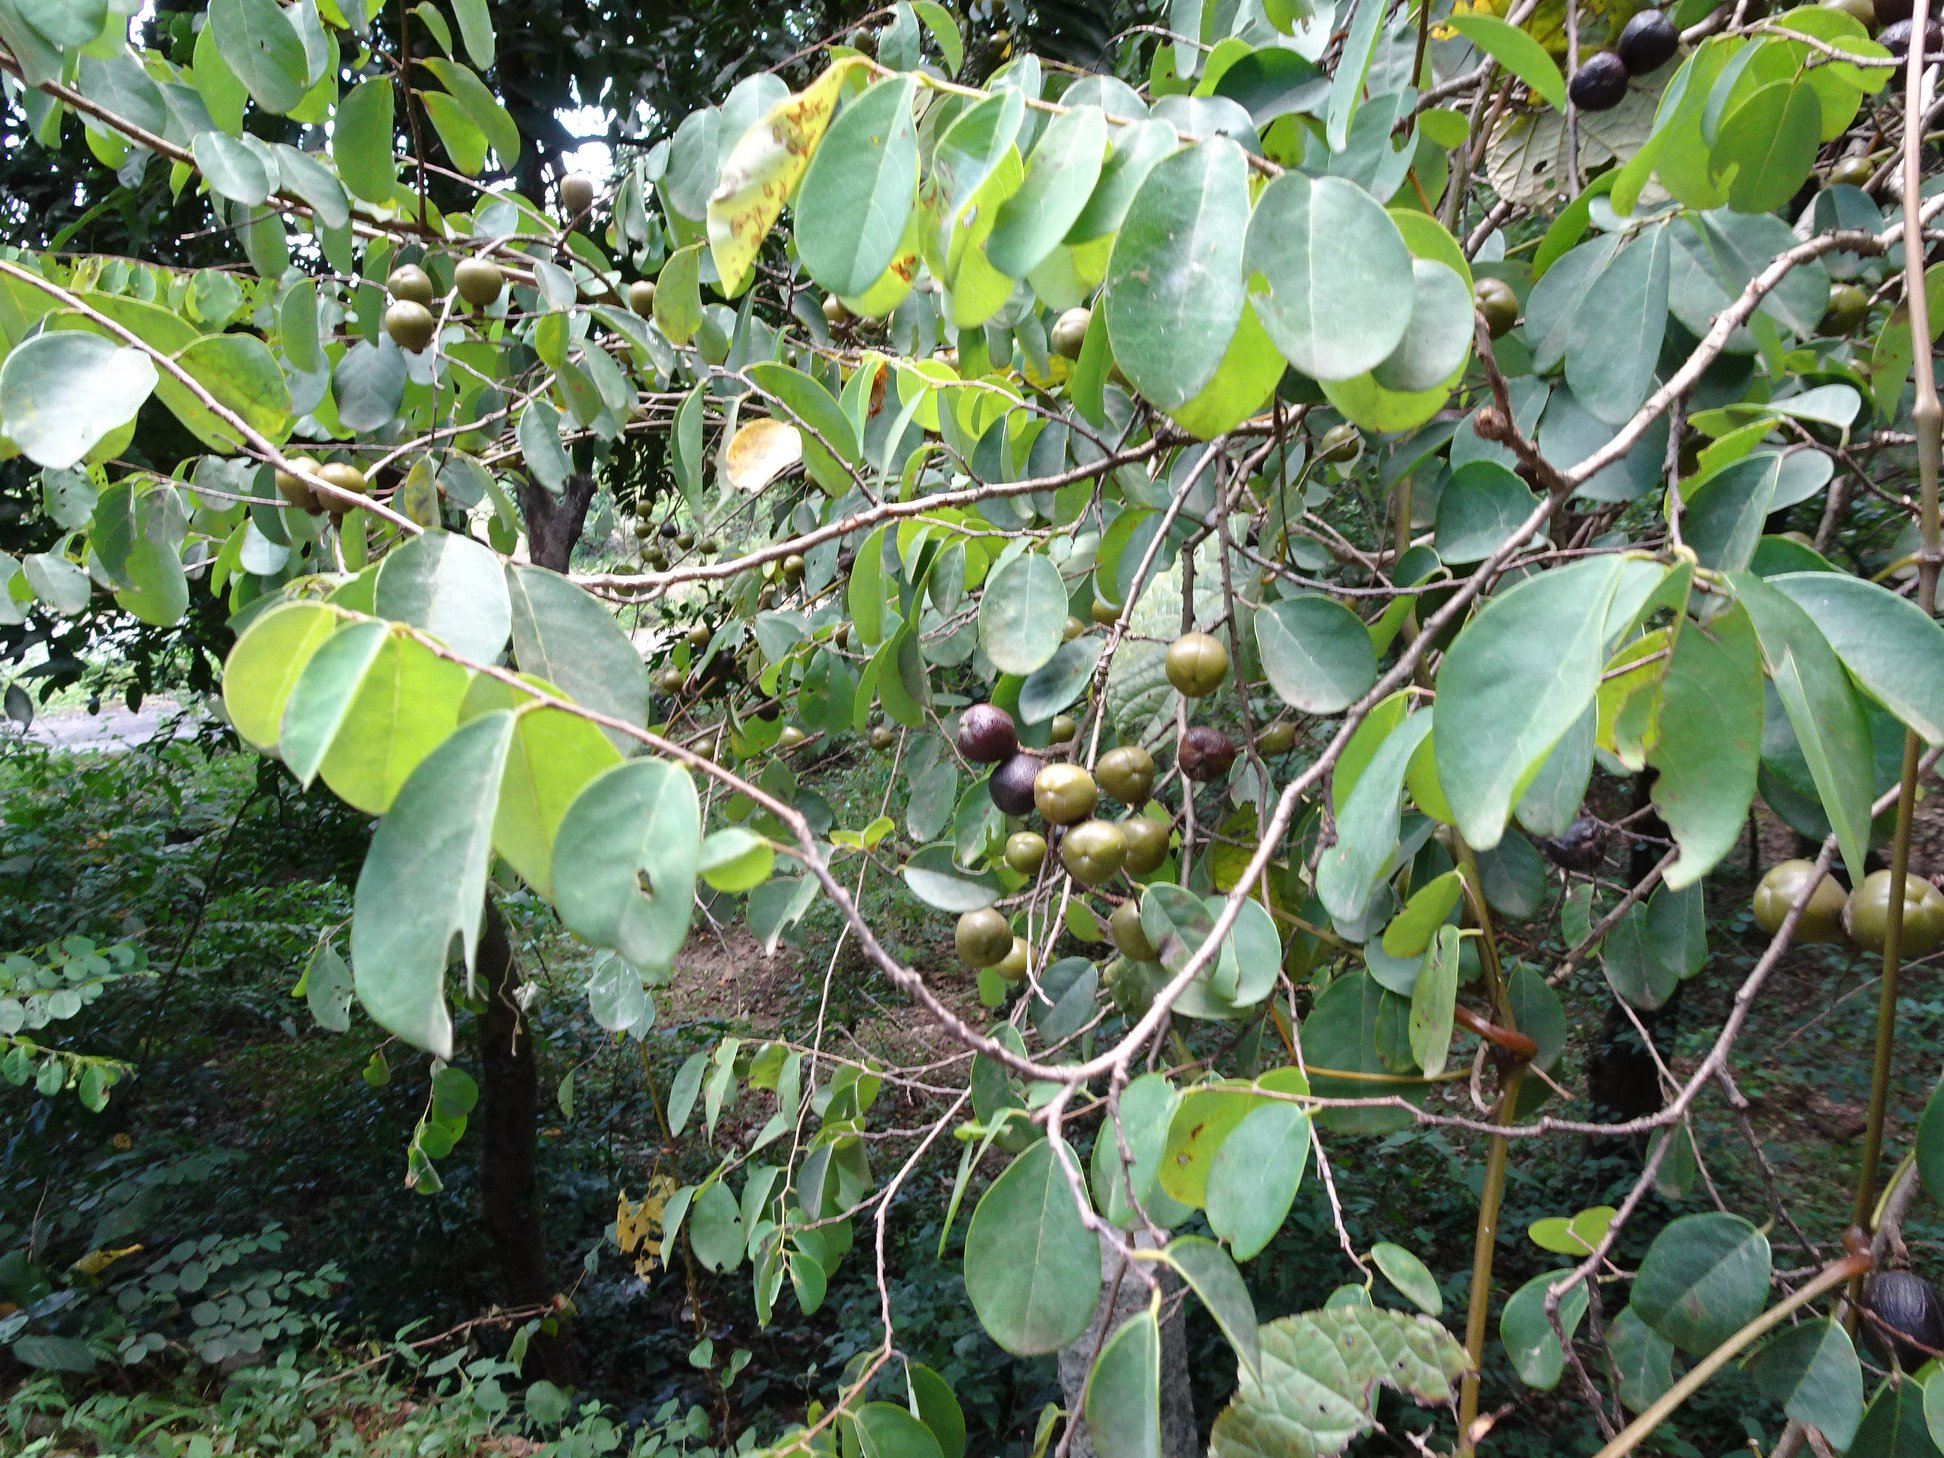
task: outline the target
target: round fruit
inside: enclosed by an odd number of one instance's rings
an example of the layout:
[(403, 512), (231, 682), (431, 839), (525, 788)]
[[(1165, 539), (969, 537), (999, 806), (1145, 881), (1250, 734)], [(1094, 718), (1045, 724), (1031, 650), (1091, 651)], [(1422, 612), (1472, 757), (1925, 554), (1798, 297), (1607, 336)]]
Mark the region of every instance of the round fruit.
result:
[(559, 196), (563, 211), (570, 217), (577, 217), (590, 211), (594, 205), (596, 190), (593, 178), (587, 174), (576, 172), (565, 177), (560, 184)]
[(828, 324), (833, 327), (842, 326), (852, 319), (851, 311), (836, 294), (826, 294), (822, 302), (822, 313)]
[(1077, 734), (1077, 723), (1070, 715), (1058, 714), (1052, 720), (1048, 730), (1048, 742), (1053, 745), (1064, 744), (1074, 739)]
[(1500, 338), (1514, 327), (1519, 316), (1520, 308), (1516, 294), (1504, 280), (1482, 276), (1476, 282), (1474, 292), (1475, 309), (1485, 320), (1489, 334), (1494, 339)]
[(1119, 823), (1127, 847), (1124, 868), (1130, 875), (1146, 875), (1157, 869), (1166, 859), (1169, 848), (1170, 831), (1166, 825), (1143, 816), (1135, 816)]
[[(363, 472), (353, 465), (343, 462), (330, 462), (319, 467), (315, 473), (320, 479), (344, 492), (363, 497), (369, 494), (369, 484)], [(335, 516), (340, 516), (351, 509), (351, 503), (321, 493), (319, 499), (322, 505)]]
[(785, 582), (793, 585), (801, 582), (805, 576), (806, 566), (804, 558), (798, 554), (790, 554), (783, 559), (780, 568), (782, 576)]
[(313, 512), (319, 511), (319, 501), (312, 487), (295, 472), (314, 475), (319, 471), (319, 463), (308, 455), (290, 459), (291, 471), (279, 469), (274, 473), (277, 489), (289, 505)]
[(1607, 829), (1601, 821), (1591, 816), (1581, 816), (1576, 818), (1561, 836), (1538, 838), (1535, 843), (1543, 855), (1562, 868), (1570, 871), (1587, 872), (1597, 869), (1603, 862), (1607, 840)]
[(1913, 18), (1914, 6), (1911, 0), (1874, 0), (1873, 8), (1876, 25), (1881, 29), (1900, 22), (1908, 22)]
[(657, 677), (657, 685), (664, 694), (673, 695), (681, 692), (685, 681), (683, 674), (678, 668), (669, 667), (662, 670)]
[(1944, 1301), (1930, 1283), (1908, 1271), (1882, 1271), (1865, 1282), (1863, 1304), (1873, 1319), (1864, 1321), (1864, 1334), (1873, 1349), (1887, 1356), (1893, 1354), (1901, 1366), (1914, 1371), (1928, 1361), (1932, 1351), (1944, 1349)]
[(499, 265), (488, 259), (480, 258), (468, 258), (460, 261), (455, 268), (455, 285), (460, 296), (468, 305), (477, 308), (488, 307), (498, 300), (504, 290), (505, 276)]
[(432, 343), (437, 327), (435, 318), (427, 307), (415, 302), (403, 301), (392, 304), (385, 312), (383, 323), (386, 332), (401, 349), (413, 353), (421, 352)]
[(989, 796), (1004, 815), (1023, 816), (1032, 812), (1035, 807), (1035, 784), (1041, 769), (1040, 762), (1031, 754), (1015, 754), (995, 769), (988, 781)]
[(1863, 25), (1867, 34), (1876, 32), (1878, 22), (1874, 0), (1821, 0), (1823, 8), (1833, 9), (1850, 15)]
[(1177, 763), (1183, 775), (1192, 781), (1209, 781), (1225, 775), (1233, 764), (1237, 750), (1227, 735), (1206, 726), (1191, 726), (1183, 736), (1177, 754)]
[(1844, 337), (1854, 333), (1867, 319), (1870, 306), (1869, 296), (1864, 290), (1852, 283), (1839, 282), (1831, 284), (1826, 309), (1818, 328), (1819, 333), (1836, 337)]
[(1211, 634), (1195, 632), (1182, 635), (1171, 644), (1166, 653), (1165, 670), (1169, 682), (1186, 697), (1199, 698), (1214, 693), (1222, 684), (1229, 668), (1229, 654), (1222, 642)]
[(1618, 56), (1610, 52), (1597, 52), (1585, 60), (1574, 72), (1569, 83), (1569, 96), (1573, 105), (1582, 111), (1601, 112), (1615, 108), (1626, 95), (1629, 76), (1627, 68)]
[(964, 913), (958, 920), (955, 930), (955, 949), (960, 960), (969, 968), (982, 968), (994, 966), (1006, 958), (1013, 949), (1014, 937), (1009, 923), (1003, 914), (991, 907)]
[(632, 311), (639, 316), (646, 317), (652, 315), (657, 289), (655, 280), (637, 280), (629, 286), (629, 304)]
[(713, 537), (705, 537), (698, 542), (698, 550), (704, 555), (715, 555), (720, 549), (718, 541)]
[(1361, 453), (1362, 437), (1356, 426), (1346, 422), (1331, 428), (1321, 437), (1316, 450), (1316, 459), (1322, 462), (1340, 464), (1352, 461)]
[[(1929, 882), (1913, 875), (1905, 878), (1900, 951), (1904, 957), (1922, 956), (1944, 944), (1944, 894)], [(1852, 940), (1867, 951), (1881, 952), (1885, 946), (1892, 875), (1886, 870), (1871, 873), (1851, 894), (1843, 910), (1843, 923)]]
[(1051, 348), (1056, 355), (1069, 360), (1077, 360), (1080, 356), (1091, 321), (1091, 310), (1085, 307), (1076, 307), (1066, 310), (1057, 318), (1050, 335)]
[(638, 519), (634, 524), (633, 529), (634, 535), (639, 539), (648, 538), (652, 532), (652, 524)]
[(1065, 621), (1062, 633), (1063, 642), (1070, 642), (1085, 632), (1085, 625), (1076, 617), (1069, 615)]
[[(1904, 18), (1884, 25), (1876, 38), (1900, 64), (1892, 71), (1893, 85), (1902, 86), (1905, 67), (1901, 63), (1907, 60), (1912, 40), (1912, 23), (1907, 10)], [(1925, 42), (1925, 63), (1936, 61), (1944, 47), (1944, 29), (1934, 17), (1927, 24)]]
[(1018, 751), (1018, 739), (1014, 720), (1008, 712), (994, 705), (987, 703), (970, 706), (961, 714), (957, 736), (957, 744), (960, 754), (970, 762), (980, 764), (996, 764), (1013, 756)]
[(1092, 814), (1098, 798), (1094, 779), (1083, 767), (1062, 762), (1046, 765), (1037, 772), (1033, 785), (1033, 801), (1041, 816), (1051, 824), (1068, 825), (1084, 820)]
[(778, 751), (787, 751), (804, 743), (807, 737), (801, 729), (793, 725), (786, 725), (781, 731), (775, 746)]
[(1046, 839), (1036, 831), (1020, 831), (1011, 835), (1005, 844), (1003, 856), (1007, 865), (1019, 874), (1031, 876), (1036, 873), (1043, 863), (1047, 852)]
[(696, 538), (693, 533), (688, 531), (678, 530), (674, 539), (677, 548), (682, 551), (688, 551), (694, 547)]
[(692, 648), (699, 650), (704, 649), (708, 646), (713, 636), (713, 631), (706, 623), (696, 623), (689, 628), (684, 636)]
[(1625, 24), (1616, 46), (1617, 55), (1630, 76), (1644, 76), (1658, 69), (1674, 56), (1679, 47), (1679, 33), (1664, 12), (1658, 9), (1648, 9), (1637, 13)]
[(1119, 826), (1102, 820), (1089, 820), (1070, 830), (1061, 841), (1060, 852), (1062, 863), (1074, 879), (1089, 887), (1099, 886), (1118, 874), (1124, 865), (1127, 847), (1125, 838)]
[(1095, 623), (1104, 626), (1111, 626), (1119, 620), (1121, 611), (1120, 607), (1097, 596), (1093, 601), (1090, 610), (1090, 615)]
[(429, 307), (435, 295), (433, 282), (424, 269), (417, 264), (405, 264), (394, 269), (386, 279), (386, 290), (395, 299)]
[(1137, 745), (1122, 745), (1101, 756), (1096, 766), (1096, 776), (1100, 785), (1116, 799), (1135, 808), (1145, 804), (1152, 789), (1156, 770), (1153, 758), (1147, 750)]
[(1008, 954), (992, 967), (1006, 981), (1018, 982), (1025, 980), (1029, 971), (1030, 948), (1024, 938), (1014, 937)]
[(1256, 736), (1256, 748), (1261, 755), (1274, 757), (1289, 753), (1294, 748), (1296, 737), (1294, 726), (1286, 721), (1279, 721), (1263, 727)]
[(880, 724), (872, 728), (869, 741), (873, 750), (881, 752), (887, 751), (895, 744), (897, 736), (888, 726)]
[(659, 532), (663, 538), (672, 541), (676, 536), (679, 529), (672, 520), (667, 520), (660, 525)]
[[(1795, 858), (1770, 867), (1755, 891), (1752, 908), (1756, 923), (1764, 932), (1774, 935), (1815, 869), (1811, 861)], [(1796, 927), (1795, 940), (1805, 943), (1841, 941), (1843, 936), (1842, 913), (1848, 898), (1843, 886), (1827, 875), (1822, 879), (1806, 905)]]
[(1845, 157), (1833, 164), (1827, 172), (1825, 180), (1828, 186), (1846, 185), (1863, 188), (1876, 173), (1876, 165), (1868, 154), (1855, 154)]
[(1142, 927), (1139, 904), (1136, 900), (1130, 899), (1118, 906), (1109, 919), (1108, 930), (1114, 946), (1126, 957), (1136, 962), (1151, 962), (1157, 960), (1159, 954)]

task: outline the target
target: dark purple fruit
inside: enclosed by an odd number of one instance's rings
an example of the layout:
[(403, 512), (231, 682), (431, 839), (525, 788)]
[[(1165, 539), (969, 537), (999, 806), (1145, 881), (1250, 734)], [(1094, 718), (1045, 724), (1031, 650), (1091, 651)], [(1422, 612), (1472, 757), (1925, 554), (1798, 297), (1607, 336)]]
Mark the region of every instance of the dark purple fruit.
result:
[(1015, 754), (993, 771), (988, 783), (990, 797), (1003, 814), (1023, 817), (1034, 809), (1034, 783), (1041, 767), (1038, 760), (1027, 754)]
[(1619, 56), (1611, 52), (1599, 52), (1592, 55), (1575, 70), (1569, 84), (1569, 96), (1574, 106), (1583, 111), (1600, 112), (1616, 107), (1626, 95), (1629, 73)]
[(1633, 16), (1623, 28), (1616, 47), (1616, 53), (1630, 76), (1642, 76), (1657, 70), (1673, 56), (1678, 49), (1679, 37), (1677, 31), (1661, 9), (1647, 9)]
[(1220, 731), (1204, 726), (1192, 726), (1183, 735), (1177, 754), (1178, 765), (1184, 777), (1196, 781), (1209, 781), (1220, 777), (1229, 771), (1236, 756), (1236, 747), (1228, 737)]
[(1908, 24), (1913, 17), (1914, 9), (1913, 0), (1875, 0), (1875, 15), (1877, 25), (1881, 30), (1897, 24)]
[(1537, 848), (1553, 863), (1569, 871), (1588, 872), (1598, 868), (1603, 861), (1606, 842), (1606, 827), (1595, 818), (1583, 816), (1574, 821), (1560, 837), (1537, 839)]
[(1877, 1352), (1894, 1356), (1903, 1368), (1915, 1372), (1935, 1351), (1944, 1350), (1944, 1301), (1931, 1283), (1907, 1271), (1884, 1271), (1872, 1277), (1865, 1285), (1863, 1303), (1868, 1315), (1863, 1327), (1866, 1338)]
[[(1902, 87), (1905, 71), (1904, 63), (1908, 59), (1912, 37), (1912, 23), (1908, 17), (1885, 25), (1876, 38), (1899, 63), (1893, 72), (1893, 84)], [(1944, 58), (1944, 29), (1936, 20), (1927, 23), (1925, 45), (1927, 62)]]
[(957, 737), (958, 751), (970, 762), (984, 764), (997, 764), (1015, 754), (1018, 748), (1016, 727), (1012, 716), (1004, 710), (990, 704), (980, 704), (967, 708), (961, 716)]

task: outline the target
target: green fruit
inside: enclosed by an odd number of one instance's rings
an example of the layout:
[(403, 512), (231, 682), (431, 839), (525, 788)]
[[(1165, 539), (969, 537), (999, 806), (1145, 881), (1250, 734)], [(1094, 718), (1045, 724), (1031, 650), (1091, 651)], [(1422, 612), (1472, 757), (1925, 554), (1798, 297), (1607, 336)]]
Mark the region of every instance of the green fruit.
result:
[(1076, 617), (1069, 615), (1065, 621), (1062, 637), (1064, 642), (1070, 642), (1085, 632), (1085, 625)]
[[(1796, 900), (1814, 869), (1812, 861), (1794, 858), (1771, 867), (1758, 885), (1753, 898), (1753, 915), (1763, 932), (1773, 935), (1780, 927), (1791, 905)], [(1802, 943), (1837, 942), (1843, 939), (1842, 916), (1848, 897), (1843, 887), (1831, 877), (1824, 877), (1813, 894), (1796, 926), (1795, 940)]]
[(669, 667), (661, 670), (657, 677), (657, 685), (664, 694), (673, 695), (680, 693), (684, 686), (685, 678), (679, 668)]
[(1474, 292), (1475, 309), (1485, 320), (1491, 338), (1499, 339), (1516, 325), (1520, 310), (1516, 294), (1504, 280), (1482, 276), (1476, 282)]
[(1090, 615), (1095, 623), (1104, 626), (1111, 626), (1119, 620), (1121, 610), (1119, 606), (1107, 601), (1103, 598), (1096, 596), (1090, 608)]
[(806, 566), (804, 558), (798, 554), (790, 554), (783, 559), (780, 568), (782, 577), (786, 583), (793, 585), (803, 582)]
[(695, 544), (695, 537), (692, 532), (684, 531), (678, 531), (674, 539), (676, 547), (682, 551), (691, 550)]
[(1057, 714), (1051, 722), (1048, 732), (1048, 740), (1051, 745), (1064, 744), (1074, 739), (1077, 734), (1077, 723), (1071, 716), (1064, 714)]
[(873, 727), (870, 736), (870, 744), (873, 750), (880, 752), (888, 751), (896, 742), (896, 733), (887, 726), (881, 724)]
[(1258, 752), (1265, 756), (1278, 756), (1289, 753), (1294, 747), (1296, 738), (1294, 725), (1286, 721), (1278, 721), (1265, 726), (1258, 731), (1255, 742)]
[(432, 343), (438, 324), (428, 308), (416, 302), (402, 301), (393, 304), (385, 311), (383, 322), (385, 331), (401, 349), (411, 353), (423, 351)]
[(654, 280), (636, 280), (629, 287), (629, 306), (634, 313), (643, 317), (652, 316), (657, 290), (657, 286)]
[[(1905, 878), (1900, 954), (1907, 958), (1922, 956), (1944, 944), (1944, 894), (1929, 882), (1911, 874)], [(1842, 913), (1843, 924), (1853, 942), (1870, 952), (1882, 952), (1886, 940), (1892, 875), (1888, 870), (1872, 873), (1851, 893)]]
[[(321, 508), (318, 499), (310, 484), (292, 471), (279, 469), (274, 472), (275, 483), (279, 492), (290, 505), (314, 513)], [(313, 457), (301, 456), (291, 459), (290, 464), (295, 471), (314, 476), (319, 471), (319, 464)]]
[(828, 324), (834, 328), (847, 324), (853, 317), (847, 305), (836, 294), (826, 294), (822, 303), (822, 313)]
[[(319, 467), (315, 473), (320, 479), (342, 491), (361, 497), (369, 494), (369, 483), (362, 470), (346, 462), (330, 462)], [(352, 503), (320, 494), (319, 501), (334, 516), (341, 516), (351, 509)]]
[(1068, 825), (1084, 820), (1091, 815), (1097, 802), (1097, 789), (1093, 778), (1083, 767), (1062, 762), (1046, 765), (1039, 770), (1033, 784), (1034, 803), (1041, 816), (1051, 824)]
[(1823, 7), (1849, 14), (1863, 25), (1867, 34), (1874, 34), (1878, 27), (1875, 0), (1820, 0)]
[(698, 651), (707, 648), (713, 637), (713, 631), (706, 623), (698, 623), (691, 626), (684, 635), (690, 646)]
[(1095, 772), (1099, 784), (1116, 799), (1129, 806), (1138, 807), (1146, 802), (1152, 789), (1156, 771), (1154, 760), (1147, 750), (1136, 745), (1124, 745), (1110, 751), (1099, 759)]
[(595, 203), (596, 187), (592, 177), (584, 173), (575, 172), (565, 177), (560, 184), (559, 196), (563, 212), (570, 218), (577, 218), (589, 212)]
[(1840, 282), (1831, 285), (1826, 309), (1819, 326), (1819, 332), (1830, 336), (1845, 337), (1855, 332), (1867, 320), (1870, 304), (1869, 297), (1866, 292), (1855, 284)]
[(468, 258), (460, 261), (455, 268), (455, 286), (462, 300), (470, 306), (477, 308), (488, 307), (498, 300), (504, 290), (505, 276), (500, 266), (489, 259), (479, 258)]
[(1318, 461), (1336, 464), (1344, 464), (1356, 459), (1362, 448), (1362, 437), (1356, 426), (1346, 422), (1332, 428), (1324, 434), (1318, 443), (1315, 456)]
[(966, 912), (959, 918), (955, 930), (955, 947), (957, 955), (964, 965), (977, 969), (995, 966), (1013, 951), (1014, 937), (1009, 923), (1003, 914), (991, 907)]
[(651, 537), (653, 530), (652, 523), (637, 519), (632, 529), (637, 539), (645, 539)]
[(1058, 317), (1050, 333), (1050, 345), (1054, 354), (1069, 360), (1076, 360), (1080, 357), (1091, 322), (1091, 310), (1085, 307), (1076, 307), (1067, 310)]
[(434, 284), (425, 270), (417, 264), (405, 264), (394, 269), (386, 278), (386, 289), (393, 299), (417, 304), (428, 308), (435, 296)]
[(1832, 165), (1826, 175), (1826, 184), (1830, 186), (1844, 185), (1862, 188), (1866, 186), (1877, 170), (1875, 162), (1867, 155), (1852, 155), (1843, 158)]
[(1110, 938), (1116, 949), (1131, 960), (1139, 962), (1157, 961), (1158, 953), (1142, 927), (1138, 900), (1130, 899), (1118, 906), (1109, 919), (1108, 927)]
[(1017, 982), (1025, 980), (1029, 971), (1030, 948), (1024, 938), (1014, 936), (1009, 953), (992, 967), (1006, 981)]
[(1136, 816), (1120, 822), (1120, 828), (1127, 847), (1124, 868), (1129, 874), (1137, 876), (1149, 874), (1160, 867), (1166, 859), (1169, 851), (1170, 830), (1167, 825), (1144, 816)]
[(793, 725), (786, 725), (781, 731), (775, 746), (779, 752), (790, 750), (804, 743), (807, 737), (801, 729)]
[(1019, 831), (1009, 837), (1004, 848), (1003, 857), (1009, 867), (1020, 874), (1029, 876), (1035, 874), (1043, 864), (1047, 851), (1047, 844), (1044, 837), (1034, 831)]
[(1229, 668), (1229, 654), (1222, 642), (1211, 634), (1195, 632), (1182, 635), (1171, 644), (1166, 654), (1165, 669), (1168, 680), (1184, 697), (1199, 698), (1214, 693), (1223, 683)]
[(1061, 861), (1075, 880), (1090, 888), (1103, 884), (1122, 871), (1128, 844), (1119, 826), (1102, 820), (1089, 820), (1068, 830), (1060, 844)]

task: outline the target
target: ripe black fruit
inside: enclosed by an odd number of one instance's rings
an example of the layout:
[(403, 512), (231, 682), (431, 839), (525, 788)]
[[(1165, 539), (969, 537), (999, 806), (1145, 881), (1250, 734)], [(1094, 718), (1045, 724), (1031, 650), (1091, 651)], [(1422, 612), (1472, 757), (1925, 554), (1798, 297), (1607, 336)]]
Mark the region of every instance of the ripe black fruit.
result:
[[(1893, 70), (1893, 84), (1902, 86), (1905, 72), (1903, 62), (1907, 61), (1912, 41), (1912, 23), (1906, 11), (1906, 18), (1884, 25), (1877, 38), (1878, 43), (1884, 46), (1900, 64)], [(1937, 61), (1944, 50), (1944, 31), (1934, 19), (1926, 27), (1925, 50), (1925, 62)]]
[(1933, 1350), (1944, 1349), (1944, 1304), (1935, 1288), (1927, 1281), (1907, 1271), (1884, 1271), (1872, 1277), (1865, 1285), (1863, 1305), (1871, 1318), (1864, 1323), (1864, 1334), (1876, 1351), (1892, 1354), (1905, 1369), (1913, 1371), (1922, 1366)]
[(1226, 774), (1234, 763), (1236, 747), (1226, 734), (1212, 728), (1198, 725), (1190, 727), (1183, 736), (1177, 754), (1178, 765), (1185, 778), (1196, 781), (1209, 781)]
[(1660, 9), (1647, 9), (1633, 16), (1624, 27), (1617, 43), (1616, 51), (1629, 76), (1642, 76), (1658, 69), (1668, 61), (1678, 49), (1679, 39), (1677, 30)]
[(1018, 741), (1016, 728), (1012, 715), (992, 704), (980, 704), (969, 707), (961, 716), (957, 737), (958, 751), (970, 762), (982, 764), (997, 764), (1017, 753)]
[(988, 782), (989, 794), (995, 806), (1008, 815), (1021, 816), (1031, 813), (1035, 806), (1035, 782), (1040, 770), (1040, 762), (1031, 755), (1016, 754), (996, 768)]
[(1602, 863), (1606, 844), (1606, 827), (1593, 817), (1579, 817), (1560, 837), (1539, 839), (1536, 843), (1539, 850), (1555, 864), (1567, 870), (1585, 872), (1596, 869)]
[(1597, 112), (1609, 110), (1618, 105), (1627, 93), (1628, 69), (1618, 56), (1610, 52), (1598, 52), (1584, 61), (1574, 73), (1569, 84), (1569, 95), (1573, 104), (1582, 111)]

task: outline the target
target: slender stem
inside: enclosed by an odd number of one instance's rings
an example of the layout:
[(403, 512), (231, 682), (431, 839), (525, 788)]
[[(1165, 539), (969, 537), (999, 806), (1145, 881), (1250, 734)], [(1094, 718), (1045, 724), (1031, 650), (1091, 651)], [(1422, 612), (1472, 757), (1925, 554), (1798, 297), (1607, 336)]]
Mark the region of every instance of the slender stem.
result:
[(1633, 1451), (1695, 1391), (1740, 1352), (1800, 1308), (1869, 1270), (1872, 1262), (1868, 1254), (1856, 1254), (1837, 1261), (1804, 1287), (1752, 1320), (1702, 1360), (1596, 1454), (1594, 1458), (1619, 1458)]

